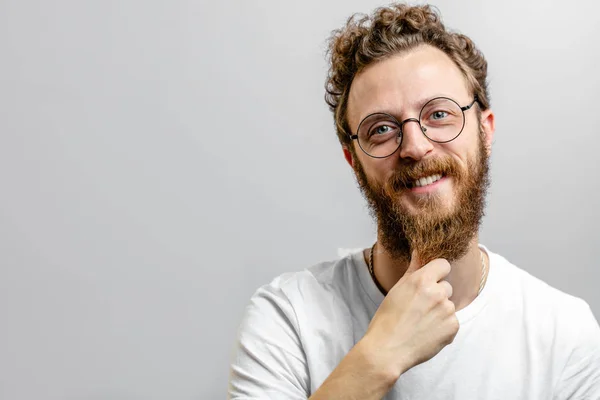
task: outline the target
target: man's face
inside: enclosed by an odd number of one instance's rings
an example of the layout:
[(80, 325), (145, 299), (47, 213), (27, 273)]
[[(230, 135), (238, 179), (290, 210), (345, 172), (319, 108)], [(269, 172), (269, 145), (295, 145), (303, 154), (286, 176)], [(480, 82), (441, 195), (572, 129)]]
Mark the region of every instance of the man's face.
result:
[[(404, 124), (401, 147), (389, 158), (377, 159), (368, 156), (353, 142), (355, 157), (346, 149), (346, 156), (354, 169), (361, 189), (377, 222), (382, 243), (394, 258), (408, 262), (414, 249), (423, 263), (436, 258), (445, 258), (452, 261), (463, 256), (479, 227), (483, 213), (486, 190), (489, 184), (488, 169), (489, 151), (494, 130), (493, 115), (488, 109), (478, 120), (477, 105), (465, 113), (465, 126), (460, 136), (448, 143), (431, 142), (423, 133), (415, 121)], [(423, 46), (407, 53), (395, 56), (370, 66), (355, 77), (350, 90), (347, 118), (352, 132), (356, 133), (359, 124), (366, 116), (375, 112), (385, 112), (392, 115), (400, 122), (408, 118), (418, 118), (421, 107), (427, 100), (440, 96), (454, 99), (461, 107), (472, 103), (473, 97), (460, 70), (442, 51), (429, 46)], [(438, 182), (419, 187), (414, 184), (417, 179), (436, 175), (443, 177)]]

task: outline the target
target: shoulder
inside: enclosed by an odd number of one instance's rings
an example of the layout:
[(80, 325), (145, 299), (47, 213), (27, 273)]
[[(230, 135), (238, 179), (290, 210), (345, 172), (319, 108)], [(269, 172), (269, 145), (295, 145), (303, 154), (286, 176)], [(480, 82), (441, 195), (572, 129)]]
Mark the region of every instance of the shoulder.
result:
[(512, 263), (505, 258), (497, 254), (492, 253), (493, 260), (497, 271), (500, 291), (520, 302), (521, 304), (535, 308), (543, 314), (558, 314), (564, 317), (571, 317), (576, 318), (589, 309), (588, 304), (582, 299), (556, 288), (529, 272), (525, 269)]
[(326, 261), (313, 265), (300, 271), (291, 272), (287, 272), (277, 276), (268, 283), (260, 287), (253, 295), (251, 300), (268, 297), (269, 298), (290, 301), (292, 302), (300, 296), (304, 296), (311, 295), (313, 299), (342, 291), (342, 287), (346, 291), (348, 284), (356, 279), (356, 273), (351, 254), (341, 259)]
[(260, 338), (269, 336), (271, 340), (281, 339), (297, 348), (315, 330), (334, 330), (350, 329), (348, 322), (352, 315), (364, 311), (363, 296), (356, 266), (352, 254), (340, 259), (322, 262), (300, 271), (281, 274), (255, 291), (246, 308), (239, 333)]
[(336, 262), (326, 262), (301, 271), (284, 273), (277, 276), (268, 283), (258, 288), (251, 297), (244, 311), (242, 320), (238, 329), (233, 358), (230, 371), (229, 390), (230, 397), (261, 398), (275, 390), (286, 398), (293, 399), (307, 398), (310, 388), (310, 380), (306, 354), (301, 333), (302, 319), (298, 317), (302, 310), (297, 301), (303, 295), (310, 299), (324, 291), (323, 287), (328, 281), (327, 275)]
[(251, 297), (246, 313), (254, 309), (258, 310), (262, 313), (268, 313), (270, 309), (278, 313), (282, 312), (287, 315), (292, 315), (296, 307), (306, 299), (316, 302), (333, 294), (340, 292), (342, 287), (346, 286), (346, 282), (353, 280), (354, 270), (351, 255), (340, 259), (322, 262), (299, 271), (289, 272), (278, 275), (268, 283), (258, 288)]
[(503, 301), (511, 306), (511, 311), (523, 321), (523, 325), (535, 338), (540, 345), (548, 346), (554, 350), (555, 354), (561, 354), (567, 357), (575, 355), (575, 359), (581, 358), (582, 353), (600, 350), (600, 329), (588, 303), (583, 299), (556, 288), (536, 277), (527, 271), (513, 264), (501, 256), (494, 254), (499, 277), (498, 296), (506, 296)]
[[(338, 277), (346, 275), (351, 263), (347, 257), (339, 260), (323, 262), (300, 271), (283, 273), (277, 276), (268, 283), (258, 288), (251, 297), (244, 311), (242, 320), (238, 330), (234, 362), (232, 366), (231, 391), (251, 387), (255, 389), (257, 379), (247, 380), (248, 376), (260, 376), (261, 380), (279, 385), (281, 376), (288, 376), (295, 395), (304, 396), (309, 387), (306, 355), (302, 331), (307, 329), (307, 320), (317, 324), (324, 323), (328, 300), (336, 290)], [(307, 314), (316, 318), (306, 318)]]

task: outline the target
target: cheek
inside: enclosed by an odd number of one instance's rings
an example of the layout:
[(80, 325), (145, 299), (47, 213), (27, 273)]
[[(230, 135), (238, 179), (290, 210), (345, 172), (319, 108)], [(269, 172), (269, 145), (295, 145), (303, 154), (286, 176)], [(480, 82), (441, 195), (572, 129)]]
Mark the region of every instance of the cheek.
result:
[(374, 159), (369, 157), (365, 160), (363, 157), (359, 157), (357, 165), (355, 165), (359, 168), (355, 168), (355, 172), (360, 175), (360, 171), (362, 170), (363, 179), (366, 179), (366, 183), (372, 186), (374, 185), (378, 186), (382, 185), (389, 180), (394, 170), (394, 160), (390, 159)]
[(374, 180), (380, 184), (389, 180), (392, 175), (397, 167), (397, 161), (392, 157), (384, 159), (373, 159), (371, 162), (370, 169), (367, 173), (369, 177), (369, 179)]
[(467, 167), (468, 160), (472, 160), (479, 153), (479, 137), (474, 134), (464, 134), (467, 132), (463, 132), (460, 136), (451, 142), (442, 145), (445, 147), (443, 151), (455, 158), (463, 167)]

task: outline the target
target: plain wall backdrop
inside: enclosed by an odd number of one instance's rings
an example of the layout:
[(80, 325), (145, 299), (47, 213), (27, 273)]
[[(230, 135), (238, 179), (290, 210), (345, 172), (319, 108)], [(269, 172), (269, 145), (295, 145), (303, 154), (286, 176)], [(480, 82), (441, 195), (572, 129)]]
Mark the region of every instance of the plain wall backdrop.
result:
[[(354, 12), (368, 12), (384, 3), (371, 0), (241, 1), (150, 1), (0, 0), (0, 399), (225, 399), (232, 348), (244, 308), (256, 288), (284, 272), (293, 271), (336, 257), (338, 247), (370, 247), (376, 232), (335, 135), (332, 118), (323, 100), (326, 71), (326, 38)], [(599, 267), (600, 186), (598, 156), (600, 145), (600, 4), (593, 0), (447, 1), (436, 1), (447, 25), (472, 37), (488, 59), (490, 88), (497, 126), (492, 162), (492, 184), (481, 242), (552, 286), (585, 299), (600, 318)]]

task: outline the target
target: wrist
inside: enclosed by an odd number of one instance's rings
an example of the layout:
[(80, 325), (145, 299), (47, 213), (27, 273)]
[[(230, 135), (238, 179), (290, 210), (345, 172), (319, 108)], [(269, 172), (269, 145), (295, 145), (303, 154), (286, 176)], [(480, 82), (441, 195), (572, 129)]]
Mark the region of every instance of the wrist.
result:
[(404, 360), (404, 357), (396, 357), (389, 351), (384, 350), (377, 341), (365, 335), (355, 346), (360, 353), (365, 363), (382, 381), (387, 383), (391, 388), (402, 374), (408, 369)]

